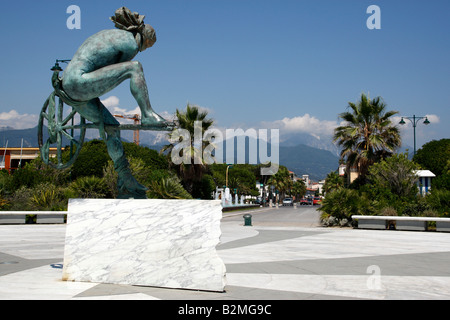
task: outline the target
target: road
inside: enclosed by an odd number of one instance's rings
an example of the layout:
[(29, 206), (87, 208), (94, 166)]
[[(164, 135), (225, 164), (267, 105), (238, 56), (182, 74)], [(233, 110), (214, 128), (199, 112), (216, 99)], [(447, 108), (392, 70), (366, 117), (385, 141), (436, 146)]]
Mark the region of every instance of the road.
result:
[(320, 226), (319, 217), (320, 219), (320, 211), (317, 211), (318, 207), (316, 206), (300, 206), (296, 208), (289, 206), (285, 207), (281, 206), (278, 208), (262, 208), (249, 211), (237, 211), (225, 212), (224, 215), (223, 221), (241, 221), (244, 223), (243, 215), (248, 213), (252, 215), (252, 226), (277, 226), (290, 227), (288, 226), (297, 227), (316, 227)]

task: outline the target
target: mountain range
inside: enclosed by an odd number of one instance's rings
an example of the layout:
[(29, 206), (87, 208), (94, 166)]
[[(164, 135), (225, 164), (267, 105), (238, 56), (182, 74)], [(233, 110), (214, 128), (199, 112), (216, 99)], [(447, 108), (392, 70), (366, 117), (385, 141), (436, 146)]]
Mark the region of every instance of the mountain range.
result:
[[(322, 140), (307, 134), (295, 134), (297, 135), (283, 136), (280, 140), (279, 156), (280, 164), (285, 166), (290, 170), (294, 172), (300, 177), (305, 174), (308, 174), (311, 180), (316, 181), (324, 179), (329, 172), (337, 170), (339, 163), (339, 159), (336, 146), (330, 140), (322, 139)], [(37, 134), (37, 127), (28, 129), (16, 130), (9, 127), (0, 128), (0, 149), (6, 147), (21, 147), (23, 138), (23, 147), (38, 147)], [(163, 145), (167, 144), (167, 133), (162, 132), (140, 131), (140, 142), (141, 146), (148, 147), (159, 151)], [(123, 141), (130, 142), (133, 140), (133, 131), (122, 131), (121, 136)], [(86, 134), (86, 141), (98, 138), (98, 132), (95, 130), (88, 130)], [(64, 146), (68, 144), (68, 141), (63, 141)], [(268, 146), (269, 151), (271, 146)]]

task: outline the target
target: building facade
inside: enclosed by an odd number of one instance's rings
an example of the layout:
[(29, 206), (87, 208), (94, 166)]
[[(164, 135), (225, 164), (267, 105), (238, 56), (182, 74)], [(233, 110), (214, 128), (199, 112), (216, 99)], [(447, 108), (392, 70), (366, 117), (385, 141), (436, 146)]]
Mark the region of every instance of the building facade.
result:
[[(40, 154), (40, 148), (2, 148), (0, 151), (0, 170), (4, 169), (11, 173), (19, 168), (24, 167), (26, 163), (31, 161), (37, 158)], [(49, 155), (51, 157), (56, 157), (57, 148), (50, 148)]]

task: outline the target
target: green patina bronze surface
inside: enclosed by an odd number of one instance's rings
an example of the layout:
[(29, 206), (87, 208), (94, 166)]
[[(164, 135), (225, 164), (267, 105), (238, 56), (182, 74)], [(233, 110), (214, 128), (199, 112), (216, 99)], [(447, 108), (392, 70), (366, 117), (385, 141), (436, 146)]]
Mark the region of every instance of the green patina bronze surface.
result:
[[(99, 97), (107, 93), (126, 80), (130, 79), (130, 90), (141, 110), (141, 129), (148, 130), (170, 130), (173, 126), (153, 111), (150, 103), (147, 85), (145, 79), (142, 66), (138, 61), (132, 61), (137, 54), (151, 47), (156, 41), (155, 30), (149, 25), (144, 23), (144, 16), (131, 12), (128, 8), (122, 7), (116, 11), (115, 16), (111, 17), (117, 29), (103, 30), (88, 38), (79, 48), (64, 71), (62, 78), (58, 77), (60, 69), (53, 71), (52, 84), (55, 90), (46, 102), (40, 117), (48, 120), (49, 139), (43, 144), (42, 139), (43, 119), (39, 123), (39, 139), (43, 158), (48, 159), (49, 144), (56, 143), (61, 147), (61, 138), (65, 136), (75, 143), (78, 153), (81, 148), (85, 130), (88, 126), (84, 120), (92, 122), (93, 126), (99, 129), (101, 137), (106, 141), (108, 152), (118, 173), (119, 198), (145, 198), (146, 188), (137, 182), (131, 173), (120, 139), (121, 126), (101, 102)], [(81, 130), (82, 139), (75, 139), (67, 134), (67, 130), (76, 128)], [(73, 119), (75, 112), (81, 116), (81, 123), (77, 126), (69, 125), (69, 121)], [(72, 107), (73, 111), (66, 117), (62, 116), (63, 103)], [(55, 96), (60, 98), (59, 105), (55, 101)]]

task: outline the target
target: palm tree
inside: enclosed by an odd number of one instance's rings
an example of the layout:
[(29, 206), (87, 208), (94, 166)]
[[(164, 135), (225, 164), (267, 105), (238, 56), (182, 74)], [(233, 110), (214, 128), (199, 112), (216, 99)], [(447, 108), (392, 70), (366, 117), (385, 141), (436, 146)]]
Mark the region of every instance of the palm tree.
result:
[(291, 193), (295, 196), (295, 200), (297, 201), (301, 198), (306, 194), (306, 186), (303, 180), (298, 180), (294, 182), (291, 189)]
[[(293, 184), (293, 183), (289, 174), (289, 172), (286, 167), (282, 166), (280, 166), (278, 172), (270, 177), (267, 183), (268, 184), (274, 186), (277, 191), (278, 191), (281, 197), (281, 199), (283, 199), (286, 192), (290, 190)], [(280, 200), (277, 194), (277, 201)]]
[[(201, 111), (199, 107), (188, 104), (185, 111), (176, 110), (177, 126), (173, 131), (169, 133), (169, 138), (173, 137), (175, 129), (185, 129), (190, 133), (191, 143), (191, 160), (189, 164), (182, 163), (178, 165), (173, 164), (170, 156), (175, 145), (172, 143), (165, 146), (161, 149), (160, 153), (165, 153), (166, 151), (171, 167), (175, 169), (183, 184), (187, 191), (192, 194), (194, 183), (201, 181), (203, 174), (205, 171), (205, 166), (203, 163), (201, 150), (194, 150), (194, 126), (196, 121), (200, 121), (202, 126), (202, 135), (213, 125), (214, 121), (207, 118), (208, 113), (205, 111)], [(202, 151), (206, 146), (207, 143), (202, 140)], [(194, 157), (198, 158), (194, 162)]]
[(344, 180), (337, 172), (333, 171), (327, 175), (323, 189), (323, 191), (327, 194), (331, 192), (339, 189), (343, 187), (344, 187)]
[(365, 177), (370, 166), (374, 163), (392, 154), (401, 144), (401, 139), (399, 130), (396, 126), (392, 124), (391, 117), (399, 112), (395, 111), (386, 111), (386, 105), (379, 96), (371, 100), (365, 94), (361, 94), (361, 100), (356, 104), (349, 102), (349, 111), (340, 114), (339, 116), (345, 123), (335, 129), (334, 140), (342, 147), (341, 154), (341, 159), (347, 159), (347, 168), (354, 167), (356, 168), (361, 178)]

